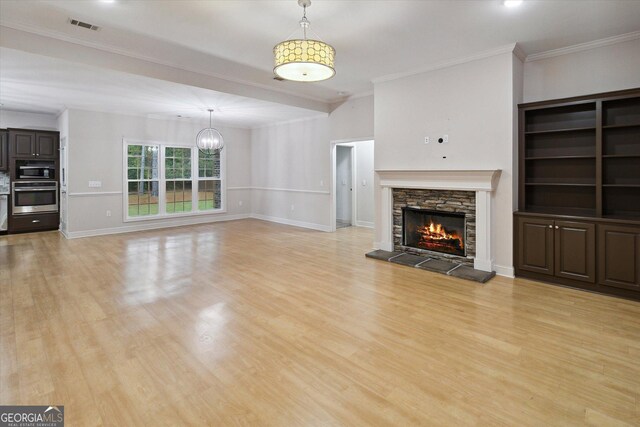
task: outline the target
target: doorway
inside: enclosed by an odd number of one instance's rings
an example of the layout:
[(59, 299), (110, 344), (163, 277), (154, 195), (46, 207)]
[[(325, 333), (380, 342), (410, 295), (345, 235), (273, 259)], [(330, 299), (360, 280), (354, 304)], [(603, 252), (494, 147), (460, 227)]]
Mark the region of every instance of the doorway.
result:
[(353, 174), (354, 170), (353, 159), (353, 146), (349, 145), (338, 145), (336, 148), (336, 186), (335, 190), (336, 198), (336, 229), (349, 227), (354, 224), (354, 213), (353, 180), (354, 182)]
[(373, 228), (374, 224), (374, 140), (369, 139), (335, 141), (331, 142), (332, 187), (331, 210), (330, 208), (332, 230), (355, 226), (360, 227)]

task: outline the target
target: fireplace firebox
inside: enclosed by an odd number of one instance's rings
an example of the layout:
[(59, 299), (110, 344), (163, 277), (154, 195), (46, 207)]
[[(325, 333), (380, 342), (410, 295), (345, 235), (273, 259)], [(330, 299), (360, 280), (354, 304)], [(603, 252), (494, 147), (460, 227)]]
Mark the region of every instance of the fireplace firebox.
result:
[(438, 211), (414, 208), (410, 207), (402, 207), (402, 214), (403, 246), (412, 247), (418, 249), (438, 252), (460, 256), (466, 256), (465, 233), (466, 222), (464, 213), (458, 213)]

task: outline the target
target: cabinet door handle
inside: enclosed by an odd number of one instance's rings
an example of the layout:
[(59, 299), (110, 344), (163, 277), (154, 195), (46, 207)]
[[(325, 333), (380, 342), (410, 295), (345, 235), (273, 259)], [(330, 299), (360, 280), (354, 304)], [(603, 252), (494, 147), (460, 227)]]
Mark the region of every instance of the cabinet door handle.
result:
[(559, 225), (558, 227), (556, 224), (555, 229), (559, 229)]
[(42, 221), (38, 220), (32, 220), (32, 223), (39, 223)]
[(549, 228), (553, 228), (553, 225), (549, 225)]

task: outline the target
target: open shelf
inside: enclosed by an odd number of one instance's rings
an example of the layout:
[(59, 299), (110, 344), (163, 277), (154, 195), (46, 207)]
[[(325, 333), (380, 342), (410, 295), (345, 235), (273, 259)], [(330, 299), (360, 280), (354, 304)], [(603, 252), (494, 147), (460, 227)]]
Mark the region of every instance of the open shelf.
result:
[(568, 158), (564, 159), (531, 161), (527, 162), (525, 169), (525, 183), (530, 184), (547, 184), (580, 185), (595, 185), (596, 162), (594, 157), (581, 157), (579, 158)]
[(520, 106), (520, 163), (519, 180), (520, 186), (519, 211), (543, 214), (619, 218), (640, 222), (640, 90), (603, 94), (587, 98), (554, 102), (525, 104)]
[(532, 110), (526, 112), (525, 128), (524, 129), (525, 133), (542, 132), (559, 132), (581, 130), (585, 128), (596, 128), (596, 107), (595, 103), (581, 103), (579, 104)]
[(595, 131), (596, 127), (582, 127), (578, 128), (574, 128), (558, 129), (551, 130), (535, 131), (525, 132), (526, 135), (537, 135), (546, 134), (561, 133), (565, 133), (583, 131)]
[(596, 212), (595, 208), (592, 209), (586, 208), (556, 207), (529, 205), (525, 211), (532, 213), (545, 214), (562, 215), (571, 216), (592, 217), (596, 217)]
[(640, 97), (635, 97), (631, 98), (627, 98), (607, 101), (603, 102), (603, 126), (607, 127), (614, 126), (635, 126), (640, 124)]
[(622, 217), (630, 219), (640, 219), (640, 186), (605, 186), (603, 189), (603, 215), (609, 217)]
[(604, 127), (602, 128), (606, 130), (609, 129), (616, 129), (627, 128), (640, 127), (640, 123), (633, 123), (631, 124), (609, 125), (602, 126)]
[(581, 155), (579, 156), (557, 156), (535, 157), (525, 157), (525, 160), (553, 160), (574, 159), (595, 159), (596, 155)]
[(525, 210), (528, 211), (532, 208), (554, 211), (571, 212), (576, 211), (584, 213), (592, 211), (595, 215), (596, 207), (596, 190), (595, 185), (534, 185), (532, 186), (527, 186), (525, 198)]
[(596, 134), (595, 129), (590, 129), (586, 130), (579, 130), (572, 132), (548, 133), (542, 133), (526, 134), (525, 141), (524, 154), (526, 158), (575, 157), (595, 157), (596, 153)]
[(612, 157), (603, 159), (603, 185), (610, 185), (614, 184), (623, 185), (640, 185), (640, 162), (637, 158), (629, 157)]
[(640, 126), (607, 128), (603, 133), (603, 155), (640, 155)]
[(591, 184), (587, 183), (569, 183), (549, 182), (526, 182), (525, 185), (530, 186), (534, 185), (541, 186), (574, 186), (595, 187), (595, 183)]

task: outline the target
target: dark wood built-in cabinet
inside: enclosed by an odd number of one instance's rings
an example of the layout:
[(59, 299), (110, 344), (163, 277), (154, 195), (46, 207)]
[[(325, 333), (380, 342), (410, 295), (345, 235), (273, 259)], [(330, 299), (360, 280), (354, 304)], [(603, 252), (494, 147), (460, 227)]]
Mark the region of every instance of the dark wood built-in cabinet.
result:
[[(59, 162), (59, 133), (55, 131), (10, 128), (6, 131), (7, 151), (7, 168), (11, 176), (12, 187), (17, 183), (29, 181), (34, 182), (50, 182), (58, 180)], [(59, 229), (59, 212), (50, 211), (40, 212), (16, 213), (11, 206), (9, 220), (9, 234), (37, 231), (52, 230)], [(41, 167), (50, 168), (53, 164), (53, 173), (49, 176), (37, 177), (21, 176), (20, 167), (31, 169)], [(12, 188), (11, 201), (15, 200), (16, 194), (16, 189)], [(32, 191), (44, 191), (39, 188)], [(59, 201), (59, 188), (57, 197)]]
[(9, 157), (8, 132), (4, 130), (0, 130), (0, 171), (5, 172), (9, 170)]
[(515, 215), (515, 274), (600, 292), (640, 299), (640, 89), (636, 89), (582, 97), (519, 105), (519, 208)]
[(58, 158), (59, 136), (58, 132), (51, 132), (23, 130), (12, 130), (10, 132), (10, 142), (12, 157), (17, 158), (33, 158), (47, 160), (55, 160)]

